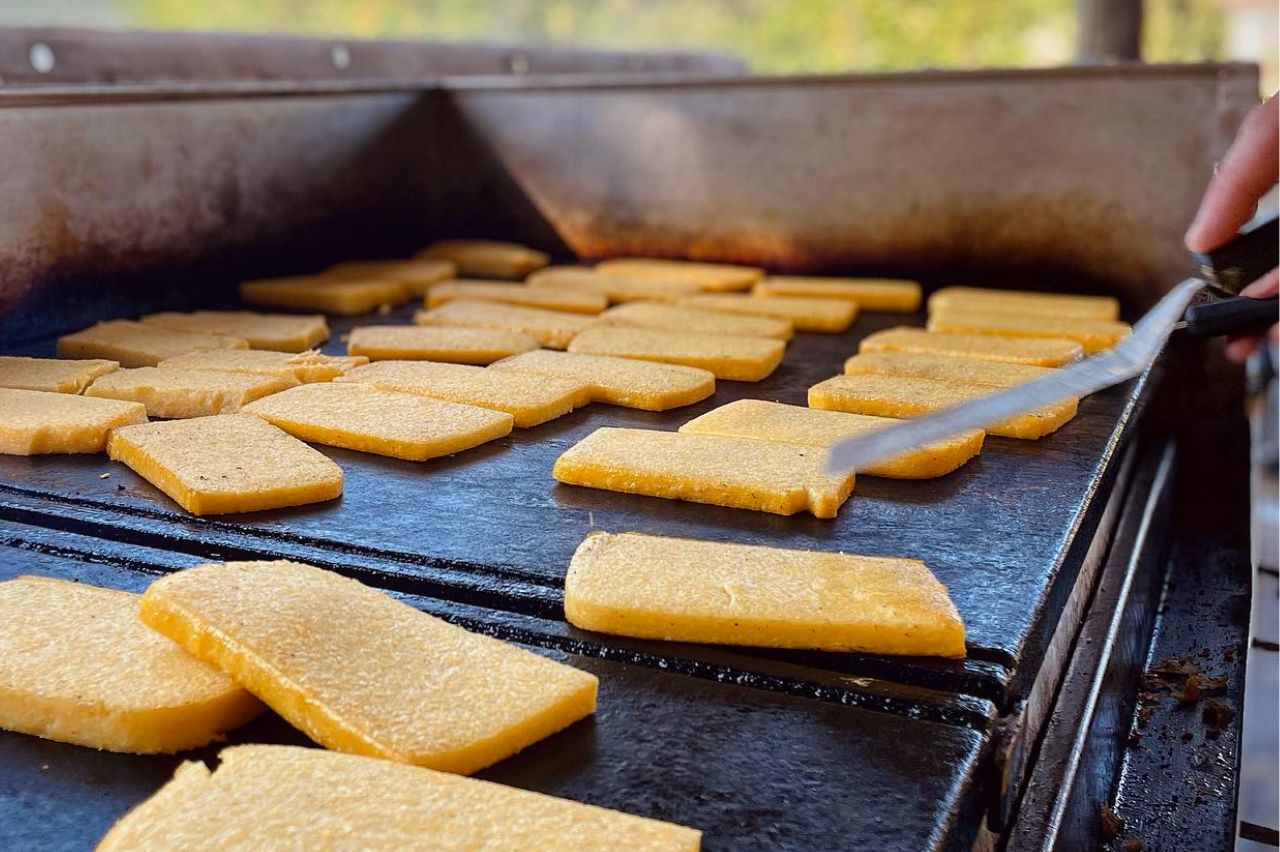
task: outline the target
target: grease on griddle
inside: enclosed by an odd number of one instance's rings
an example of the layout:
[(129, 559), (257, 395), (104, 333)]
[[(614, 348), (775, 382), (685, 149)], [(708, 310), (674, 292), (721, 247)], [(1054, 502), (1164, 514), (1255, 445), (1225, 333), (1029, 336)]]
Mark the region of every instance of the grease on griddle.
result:
[(1100, 816), (1102, 836), (1106, 840), (1111, 840), (1118, 836), (1126, 825), (1125, 820), (1117, 815), (1109, 804), (1104, 802), (1100, 806)]

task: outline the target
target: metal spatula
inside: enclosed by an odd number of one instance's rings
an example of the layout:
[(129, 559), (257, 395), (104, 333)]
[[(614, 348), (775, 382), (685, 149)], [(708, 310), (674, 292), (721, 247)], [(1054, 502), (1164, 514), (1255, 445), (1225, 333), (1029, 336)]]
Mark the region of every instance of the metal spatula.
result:
[(952, 436), (964, 430), (983, 427), (1067, 398), (1083, 396), (1132, 378), (1150, 366), (1175, 328), (1185, 328), (1188, 333), (1206, 337), (1264, 329), (1277, 321), (1277, 299), (1214, 298), (1192, 305), (1193, 301), (1206, 288), (1233, 296), (1243, 287), (1277, 265), (1277, 220), (1273, 219), (1249, 231), (1209, 255), (1196, 255), (1197, 274), (1178, 284), (1134, 325), (1131, 335), (1114, 348), (1054, 371), (1050, 375), (959, 405), (841, 441), (830, 448), (825, 465), (829, 473), (863, 469), (917, 447)]

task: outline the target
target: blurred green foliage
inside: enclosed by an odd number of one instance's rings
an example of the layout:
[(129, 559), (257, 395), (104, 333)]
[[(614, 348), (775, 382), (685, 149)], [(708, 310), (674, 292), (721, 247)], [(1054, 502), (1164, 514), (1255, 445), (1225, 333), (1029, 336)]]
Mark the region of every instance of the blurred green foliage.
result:
[[(675, 48), (724, 50), (745, 57), (756, 71), (770, 73), (950, 67), (1045, 65), (1070, 62), (1075, 48), (1076, 0), (203, 0), (122, 0), (132, 17), (143, 26), (338, 34), (372, 37), (419, 37), (571, 43), (616, 48)], [(1224, 21), (1219, 0), (1148, 0), (1144, 54), (1149, 61), (1217, 59), (1223, 49)]]

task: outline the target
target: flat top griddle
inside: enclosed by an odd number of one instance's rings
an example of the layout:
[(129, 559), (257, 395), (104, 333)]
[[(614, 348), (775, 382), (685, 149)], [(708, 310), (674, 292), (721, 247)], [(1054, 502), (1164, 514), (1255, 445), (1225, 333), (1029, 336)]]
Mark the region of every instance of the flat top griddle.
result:
[[(866, 313), (843, 335), (798, 334), (776, 374), (761, 383), (719, 382), (715, 396), (694, 406), (657, 414), (595, 404), (576, 413), (450, 458), (414, 463), (323, 447), (346, 471), (346, 489), (341, 501), (286, 510), (201, 519), (189, 516), (125, 466), (97, 457), (0, 457), (0, 515), (16, 519), (53, 514), (68, 530), (90, 525), (102, 534), (219, 558), (258, 554), (302, 559), (352, 573), (383, 587), (559, 621), (563, 575), (575, 548), (590, 530), (633, 531), (708, 539), (922, 558), (948, 587), (967, 626), (969, 659), (963, 662), (790, 652), (760, 652), (746, 668), (768, 672), (776, 665), (798, 665), (992, 700), (1004, 705), (1018, 698), (1034, 675), (1119, 469), (1119, 453), (1144, 396), (1145, 378), (1084, 399), (1078, 416), (1055, 434), (1036, 442), (988, 437), (982, 456), (947, 477), (917, 482), (861, 477), (837, 519), (831, 521), (683, 503), (556, 484), (550, 476), (554, 461), (566, 448), (602, 425), (671, 429), (734, 398), (753, 397), (804, 405), (808, 386), (837, 373), (863, 336), (886, 326), (921, 323), (921, 316)], [(388, 316), (335, 321), (327, 352), (342, 353), (341, 334), (357, 323), (410, 321), (410, 308)], [(673, 652), (661, 643), (640, 643), (662, 658), (710, 654), (707, 649)], [(52, 354), (52, 339), (25, 349), (30, 354)], [(603, 648), (629, 644), (594, 636)]]
[[(593, 716), (483, 772), (478, 777), (701, 828), (706, 849), (771, 848), (963, 849), (971, 843), (981, 803), (976, 777), (987, 737), (972, 729), (810, 700), (534, 647), (600, 677), (599, 711)], [(114, 820), (166, 782), (181, 759), (213, 760), (217, 746), (174, 757), (111, 754), (0, 730), (0, 849), (84, 849), (92, 847)], [(48, 552), (47, 531), (0, 521), (0, 581), (26, 572), (141, 592), (157, 573), (197, 563), (197, 558), (65, 534), (59, 540), (59, 555)], [(230, 736), (231, 741), (308, 745), (305, 737), (269, 713)], [(430, 609), (431, 604), (409, 596), (407, 602)]]

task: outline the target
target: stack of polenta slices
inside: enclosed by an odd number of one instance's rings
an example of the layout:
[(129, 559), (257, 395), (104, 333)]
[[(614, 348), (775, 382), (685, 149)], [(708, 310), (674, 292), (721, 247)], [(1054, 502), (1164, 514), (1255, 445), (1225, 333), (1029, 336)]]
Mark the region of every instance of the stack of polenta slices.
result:
[[(786, 514), (807, 510), (819, 518), (833, 518), (853, 490), (853, 475), (831, 475), (821, 469), (825, 450), (837, 441), (908, 418), (955, 405), (1041, 376), (1055, 368), (1119, 343), (1129, 332), (1129, 326), (1117, 320), (1119, 306), (1114, 298), (948, 287), (930, 297), (928, 329), (898, 327), (870, 335), (844, 366), (844, 373), (809, 388), (808, 408), (758, 400), (738, 400), (687, 422), (675, 433), (628, 429), (600, 429), (561, 456), (554, 469), (555, 478), (565, 483)], [(1071, 399), (976, 430), (971, 430), (879, 464), (862, 473), (897, 478), (931, 478), (949, 473), (980, 453), (986, 435), (1033, 440), (1052, 433), (1075, 416), (1079, 400)], [(756, 285), (780, 300), (835, 287), (853, 299), (860, 292), (888, 292), (904, 282), (808, 279), (771, 284), (768, 278)], [(889, 307), (914, 307), (905, 289)]]
[[(845, 361), (844, 374), (814, 385), (808, 393), (811, 408), (897, 418), (917, 416), (954, 405), (1043, 376), (1051, 370), (1115, 345), (1128, 336), (1131, 326), (1118, 320), (1119, 303), (1112, 297), (993, 290), (973, 287), (949, 287), (936, 291), (929, 299), (927, 329), (899, 327), (872, 334), (863, 340), (858, 354)], [(986, 431), (1001, 438), (1038, 439), (1055, 431), (1075, 416), (1079, 400), (1070, 399), (986, 427)]]

